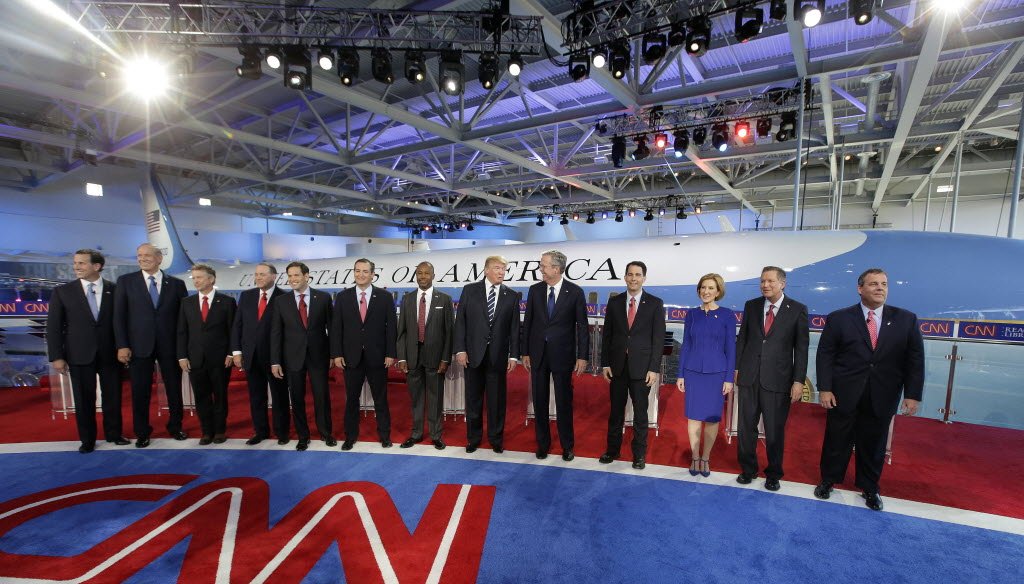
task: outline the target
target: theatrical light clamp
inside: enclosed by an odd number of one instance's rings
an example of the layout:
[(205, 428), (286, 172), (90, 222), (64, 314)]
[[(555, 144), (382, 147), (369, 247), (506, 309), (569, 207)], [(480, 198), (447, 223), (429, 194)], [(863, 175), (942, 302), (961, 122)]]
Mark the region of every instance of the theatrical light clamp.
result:
[(476, 230), (474, 224), (477, 220), (476, 214), (467, 214), (465, 215), (437, 215), (414, 219), (406, 219), (405, 223), (405, 227), (411, 229), (411, 235), (416, 236), (422, 233), (441, 233), (446, 232), (453, 233), (461, 230), (472, 231)]

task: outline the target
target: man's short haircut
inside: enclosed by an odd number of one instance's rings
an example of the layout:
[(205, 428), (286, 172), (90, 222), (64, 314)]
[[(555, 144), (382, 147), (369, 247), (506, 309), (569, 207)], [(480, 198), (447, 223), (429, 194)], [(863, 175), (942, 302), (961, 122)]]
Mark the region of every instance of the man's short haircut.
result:
[(555, 267), (559, 269), (560, 273), (564, 273), (566, 268), (567, 260), (567, 256), (559, 250), (548, 250), (541, 255), (551, 257), (551, 262)]
[(698, 294), (702, 285), (706, 280), (710, 280), (714, 281), (718, 289), (718, 293), (716, 296), (715, 300), (721, 300), (725, 295), (725, 282), (721, 275), (713, 273), (703, 275), (698, 282), (697, 286)]
[(191, 267), (191, 271), (202, 271), (206, 273), (216, 279), (216, 271), (211, 265), (203, 263), (196, 263)]
[(144, 247), (149, 247), (153, 249), (155, 254), (162, 257), (163, 253), (160, 248), (148, 242), (145, 242), (137, 246), (137, 252)]
[(90, 255), (90, 264), (99, 264), (101, 272), (105, 264), (105, 258), (101, 252), (90, 248), (84, 248), (76, 251), (73, 255)]
[(772, 271), (776, 271), (777, 279), (785, 283), (787, 276), (786, 270), (776, 266), (766, 266), (762, 268), (762, 276), (765, 272)]
[(432, 272), (436, 270), (435, 269), (432, 263), (428, 261), (422, 261), (417, 264), (416, 268), (418, 269), (420, 266), (424, 265), (429, 266)]
[(493, 263), (499, 263), (505, 266), (509, 265), (508, 264), (508, 260), (503, 256), (499, 255), (494, 255), (486, 257), (484, 269), (488, 269)]
[(859, 275), (857, 282), (857, 286), (863, 286), (865, 280), (867, 276), (877, 274), (887, 275), (883, 269), (879, 268), (869, 268)]
[(286, 274), (291, 268), (295, 267), (299, 268), (302, 274), (308, 275), (309, 269), (307, 265), (302, 262), (298, 261), (293, 261), (287, 265), (286, 270)]
[(371, 273), (375, 273), (375, 263), (370, 260), (366, 258), (361, 258), (354, 261), (354, 266), (360, 263), (364, 263), (369, 264)]
[(644, 277), (647, 275), (647, 267), (645, 263), (641, 261), (630, 261), (626, 266), (626, 273), (628, 273), (631, 266), (636, 266), (640, 268)]
[(262, 266), (267, 267), (269, 272), (272, 274), (276, 275), (278, 273), (276, 267), (272, 264), (265, 262), (261, 262), (257, 264), (257, 267)]

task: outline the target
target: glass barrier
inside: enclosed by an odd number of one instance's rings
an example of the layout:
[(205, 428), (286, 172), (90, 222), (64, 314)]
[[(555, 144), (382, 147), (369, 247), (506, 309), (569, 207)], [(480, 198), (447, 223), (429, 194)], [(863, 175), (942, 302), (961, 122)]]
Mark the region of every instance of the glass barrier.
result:
[(951, 420), (955, 421), (1024, 430), (1024, 345), (959, 341), (957, 345), (957, 361), (955, 365)]

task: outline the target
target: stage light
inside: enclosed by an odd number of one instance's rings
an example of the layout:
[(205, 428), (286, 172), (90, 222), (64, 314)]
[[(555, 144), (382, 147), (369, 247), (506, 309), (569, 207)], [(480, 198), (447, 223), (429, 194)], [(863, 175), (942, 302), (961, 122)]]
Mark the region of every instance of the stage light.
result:
[(756, 123), (756, 127), (757, 135), (762, 138), (770, 135), (771, 132), (772, 122), (771, 118), (766, 117), (758, 119)]
[(671, 25), (668, 35), (668, 45), (674, 47), (683, 45), (686, 40), (686, 27), (684, 21), (677, 21)]
[(586, 54), (578, 54), (570, 57), (569, 70), (570, 76), (574, 82), (580, 82), (588, 78), (590, 74), (590, 60)]
[(283, 60), (281, 50), (274, 48), (267, 50), (264, 59), (268, 66), (272, 69), (278, 69), (281, 67)]
[(871, 22), (873, 18), (874, 0), (851, 0), (850, 5), (850, 14), (857, 25), (865, 25)]
[(747, 138), (750, 134), (750, 125), (748, 121), (740, 121), (735, 124), (734, 130), (737, 138), (743, 139)]
[(623, 222), (623, 213), (621, 210), (617, 210), (616, 213), (614, 220), (615, 222), (619, 223)]
[(252, 80), (259, 80), (262, 75), (261, 59), (259, 49), (254, 47), (241, 47), (238, 49), (242, 57), (242, 62), (236, 69), (236, 73), (238, 77)]
[(685, 220), (687, 217), (687, 215), (684, 208), (680, 206), (677, 210), (676, 215), (676, 219)]
[(589, 212), (587, 216), (586, 223), (589, 224), (593, 224), (596, 222), (595, 215), (593, 212)]
[(713, 125), (712, 132), (712, 147), (721, 152), (725, 152), (728, 148), (728, 136), (729, 132), (728, 125), (723, 123)]
[(776, 140), (782, 142), (786, 141), (794, 137), (796, 129), (796, 112), (786, 112), (781, 115), (781, 119), (779, 131), (776, 134)]
[(628, 210), (628, 214), (630, 218), (634, 218), (636, 213), (636, 211), (633, 207)]
[(331, 70), (334, 66), (334, 54), (332, 50), (327, 48), (322, 48), (318, 50), (318, 64), (322, 70)]
[(103, 185), (96, 183), (90, 183), (86, 182), (86, 195), (93, 197), (103, 197)]
[(675, 130), (673, 135), (675, 155), (677, 158), (681, 158), (685, 153), (689, 146), (689, 132), (685, 129)]
[(286, 87), (299, 90), (307, 89), (311, 89), (312, 85), (312, 66), (309, 54), (303, 47), (293, 45), (285, 48), (284, 55), (284, 83)]
[(405, 54), (405, 77), (410, 83), (415, 84), (422, 82), (425, 77), (425, 66), (423, 54), (420, 50), (408, 50)]
[(416, 236), (420, 235), (421, 231), (419, 228), (413, 228), (411, 232), (412, 236)]
[(644, 217), (644, 221), (651, 221), (654, 219), (654, 215), (651, 209), (647, 209)]
[(518, 77), (521, 73), (524, 67), (524, 62), (521, 56), (518, 52), (513, 52), (508, 61), (508, 71), (511, 76)]
[(655, 149), (660, 151), (664, 151), (667, 146), (668, 142), (667, 134), (659, 133), (654, 136), (654, 143)]
[(936, 152), (937, 153), (942, 151), (943, 147), (942, 145), (938, 145), (934, 147), (934, 152)]
[(569, 224), (569, 220), (567, 215), (563, 214), (560, 221), (559, 222), (560, 225), (564, 226)]
[(702, 208), (701, 204), (697, 204), (694, 208), (694, 213), (697, 214), (701, 214), (702, 212)]
[(475, 229), (474, 224), (470, 221), (466, 223), (465, 228), (468, 231), (474, 231)]
[(478, 78), (483, 88), (488, 90), (493, 88), (499, 80), (499, 63), (497, 54), (492, 52), (480, 54), (478, 66)]
[(643, 48), (642, 53), (644, 61), (647, 65), (653, 65), (665, 55), (666, 46), (665, 41), (665, 36), (660, 33), (649, 33), (643, 36), (642, 46)]
[(603, 122), (599, 121), (595, 123), (595, 130), (599, 136), (603, 136), (607, 133), (608, 129), (607, 124)]
[(341, 83), (346, 86), (351, 86), (354, 81), (358, 76), (359, 66), (359, 53), (353, 48), (344, 48), (338, 51), (337, 62), (338, 75)]
[(391, 56), (390, 52), (386, 48), (378, 47), (371, 50), (371, 72), (374, 79), (379, 82), (388, 85), (394, 82), (394, 78)]
[(632, 155), (632, 160), (642, 160), (648, 157), (650, 153), (650, 151), (646, 144), (646, 136), (639, 136), (635, 138), (637, 146)]
[(605, 49), (598, 48), (593, 51), (592, 55), (591, 60), (593, 67), (600, 68), (604, 68), (607, 63), (607, 53)]
[(580, 217), (580, 213), (578, 212), (574, 212), (572, 215), (572, 220), (577, 221), (579, 221)]
[(754, 38), (762, 32), (764, 21), (764, 14), (762, 8), (748, 7), (737, 10), (735, 16), (735, 37), (738, 42), (744, 43)]
[(625, 75), (629, 67), (631, 58), (629, 46), (623, 42), (615, 45), (610, 49), (609, 66), (612, 76), (616, 79), (622, 79)]
[(442, 89), (447, 95), (456, 96), (462, 93), (464, 85), (464, 66), (461, 61), (461, 51), (442, 51), (439, 63), (439, 73), (438, 77)]
[(544, 216), (540, 213), (537, 217), (536, 226), (541, 227), (543, 227), (545, 223), (544, 220)]
[(802, 22), (804, 27), (809, 28), (813, 27), (820, 23), (825, 9), (826, 0), (794, 0), (794, 13), (795, 17), (798, 21)]
[(711, 20), (703, 16), (690, 19), (689, 24), (689, 32), (686, 37), (686, 52), (691, 55), (696, 56), (700, 56), (704, 55), (710, 46), (711, 36)]
[(701, 146), (705, 143), (706, 139), (707, 131), (705, 127), (698, 127), (693, 130), (692, 138), (693, 136), (693, 143), (697, 146)]
[(786, 0), (771, 0), (770, 4), (769, 13), (771, 19), (779, 21), (785, 21), (787, 16), (787, 9)]
[(169, 86), (169, 77), (166, 65), (149, 56), (141, 56), (127, 63), (124, 70), (124, 77), (127, 89), (141, 99), (148, 100), (161, 96)]
[(616, 136), (612, 138), (611, 158), (614, 168), (621, 168), (624, 159), (626, 155), (626, 139), (620, 136)]

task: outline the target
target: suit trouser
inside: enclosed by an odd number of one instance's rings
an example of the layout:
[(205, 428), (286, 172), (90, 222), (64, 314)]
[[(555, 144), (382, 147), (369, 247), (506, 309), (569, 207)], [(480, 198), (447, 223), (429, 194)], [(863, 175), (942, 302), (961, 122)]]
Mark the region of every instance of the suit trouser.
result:
[(549, 380), (553, 381), (555, 395), (557, 428), (563, 453), (574, 449), (572, 366), (566, 371), (557, 372), (551, 370), (549, 358), (545, 354), (540, 361), (532, 366), (531, 386), (535, 417), (537, 446), (539, 450), (549, 451), (551, 442), (549, 415)]
[(821, 480), (839, 484), (844, 481), (852, 450), (856, 445), (856, 476), (855, 485), (867, 493), (878, 493), (880, 477), (884, 466), (886, 444), (891, 416), (880, 418), (874, 411), (870, 394), (870, 388), (866, 388), (854, 411), (846, 413), (834, 408), (828, 410), (821, 459)]
[(759, 419), (763, 414), (768, 465), (765, 469), (765, 475), (769, 478), (781, 479), (783, 475), (784, 434), (791, 403), (789, 392), (776, 392), (768, 391), (758, 383), (752, 386), (739, 386), (738, 460), (742, 473), (753, 476), (758, 474), (757, 448)]
[(227, 398), (227, 388), (230, 377), (230, 369), (222, 366), (212, 366), (192, 369), (189, 373), (195, 399), (196, 414), (199, 420), (203, 437), (211, 437), (225, 434), (228, 411)]
[(182, 371), (172, 353), (153, 357), (132, 357), (129, 365), (132, 394), (133, 428), (136, 437), (142, 439), (149, 438), (153, 429), (149, 422), (149, 414), (152, 392), (154, 367), (157, 361), (165, 388), (169, 413), (166, 429), (171, 434), (181, 431), (183, 418)]
[(96, 392), (96, 376), (99, 375), (100, 381), (104, 436), (105, 440), (114, 440), (122, 436), (122, 414), (121, 410), (122, 394), (120, 372), (116, 363), (102, 364), (93, 363), (86, 365), (69, 365), (69, 375), (71, 380), (77, 429), (81, 442), (86, 445), (94, 446), (97, 436), (97, 428), (95, 412)]
[(484, 401), (486, 401), (488, 443), (494, 448), (503, 448), (503, 436), (506, 412), (507, 378), (508, 361), (505, 359), (492, 365), (490, 355), (486, 355), (479, 367), (466, 367), (464, 371), (465, 377), (465, 394), (467, 433), (467, 444), (472, 445), (479, 445), (482, 439)]
[(650, 388), (646, 383), (646, 379), (630, 379), (627, 365), (619, 375), (613, 374), (609, 387), (610, 401), (611, 405), (608, 424), (607, 445), (607, 452), (617, 456), (620, 451), (623, 438), (623, 430), (627, 397), (632, 400), (634, 413), (633, 428), (633, 439), (631, 445), (632, 452), (634, 459), (646, 456), (647, 442), (649, 427), (648, 408)]
[(305, 404), (307, 372), (312, 391), (314, 403), (315, 422), (321, 438), (325, 439), (332, 434), (331, 405), (328, 380), (328, 373), (329, 367), (325, 361), (323, 366), (314, 367), (308, 366), (298, 370), (288, 370), (286, 376), (288, 383), (295, 428), (300, 440), (310, 440), (310, 435)]
[(250, 363), (251, 367), (246, 370), (250, 407), (250, 412), (254, 429), (254, 435), (265, 438), (270, 435), (267, 411), (268, 405), (267, 392), (269, 383), (269, 390), (273, 400), (272, 411), (274, 434), (280, 439), (288, 439), (290, 430), (289, 409), (289, 393), (287, 380), (279, 379), (270, 374), (270, 366), (254, 357)]
[(410, 437), (417, 441), (422, 440), (425, 410), (429, 428), (431, 440), (441, 440), (442, 434), (443, 393), (443, 375), (437, 374), (437, 368), (427, 368), (422, 366), (409, 369), (407, 375), (407, 386), (410, 394), (412, 414), (412, 429)]
[(360, 397), (364, 381), (368, 381), (373, 399), (377, 423), (378, 436), (381, 441), (390, 441), (390, 415), (387, 398), (387, 370), (383, 365), (376, 367), (370, 367), (366, 365), (365, 353), (357, 366), (346, 366), (344, 370), (346, 390), (345, 423), (346, 441), (358, 441), (360, 420)]

